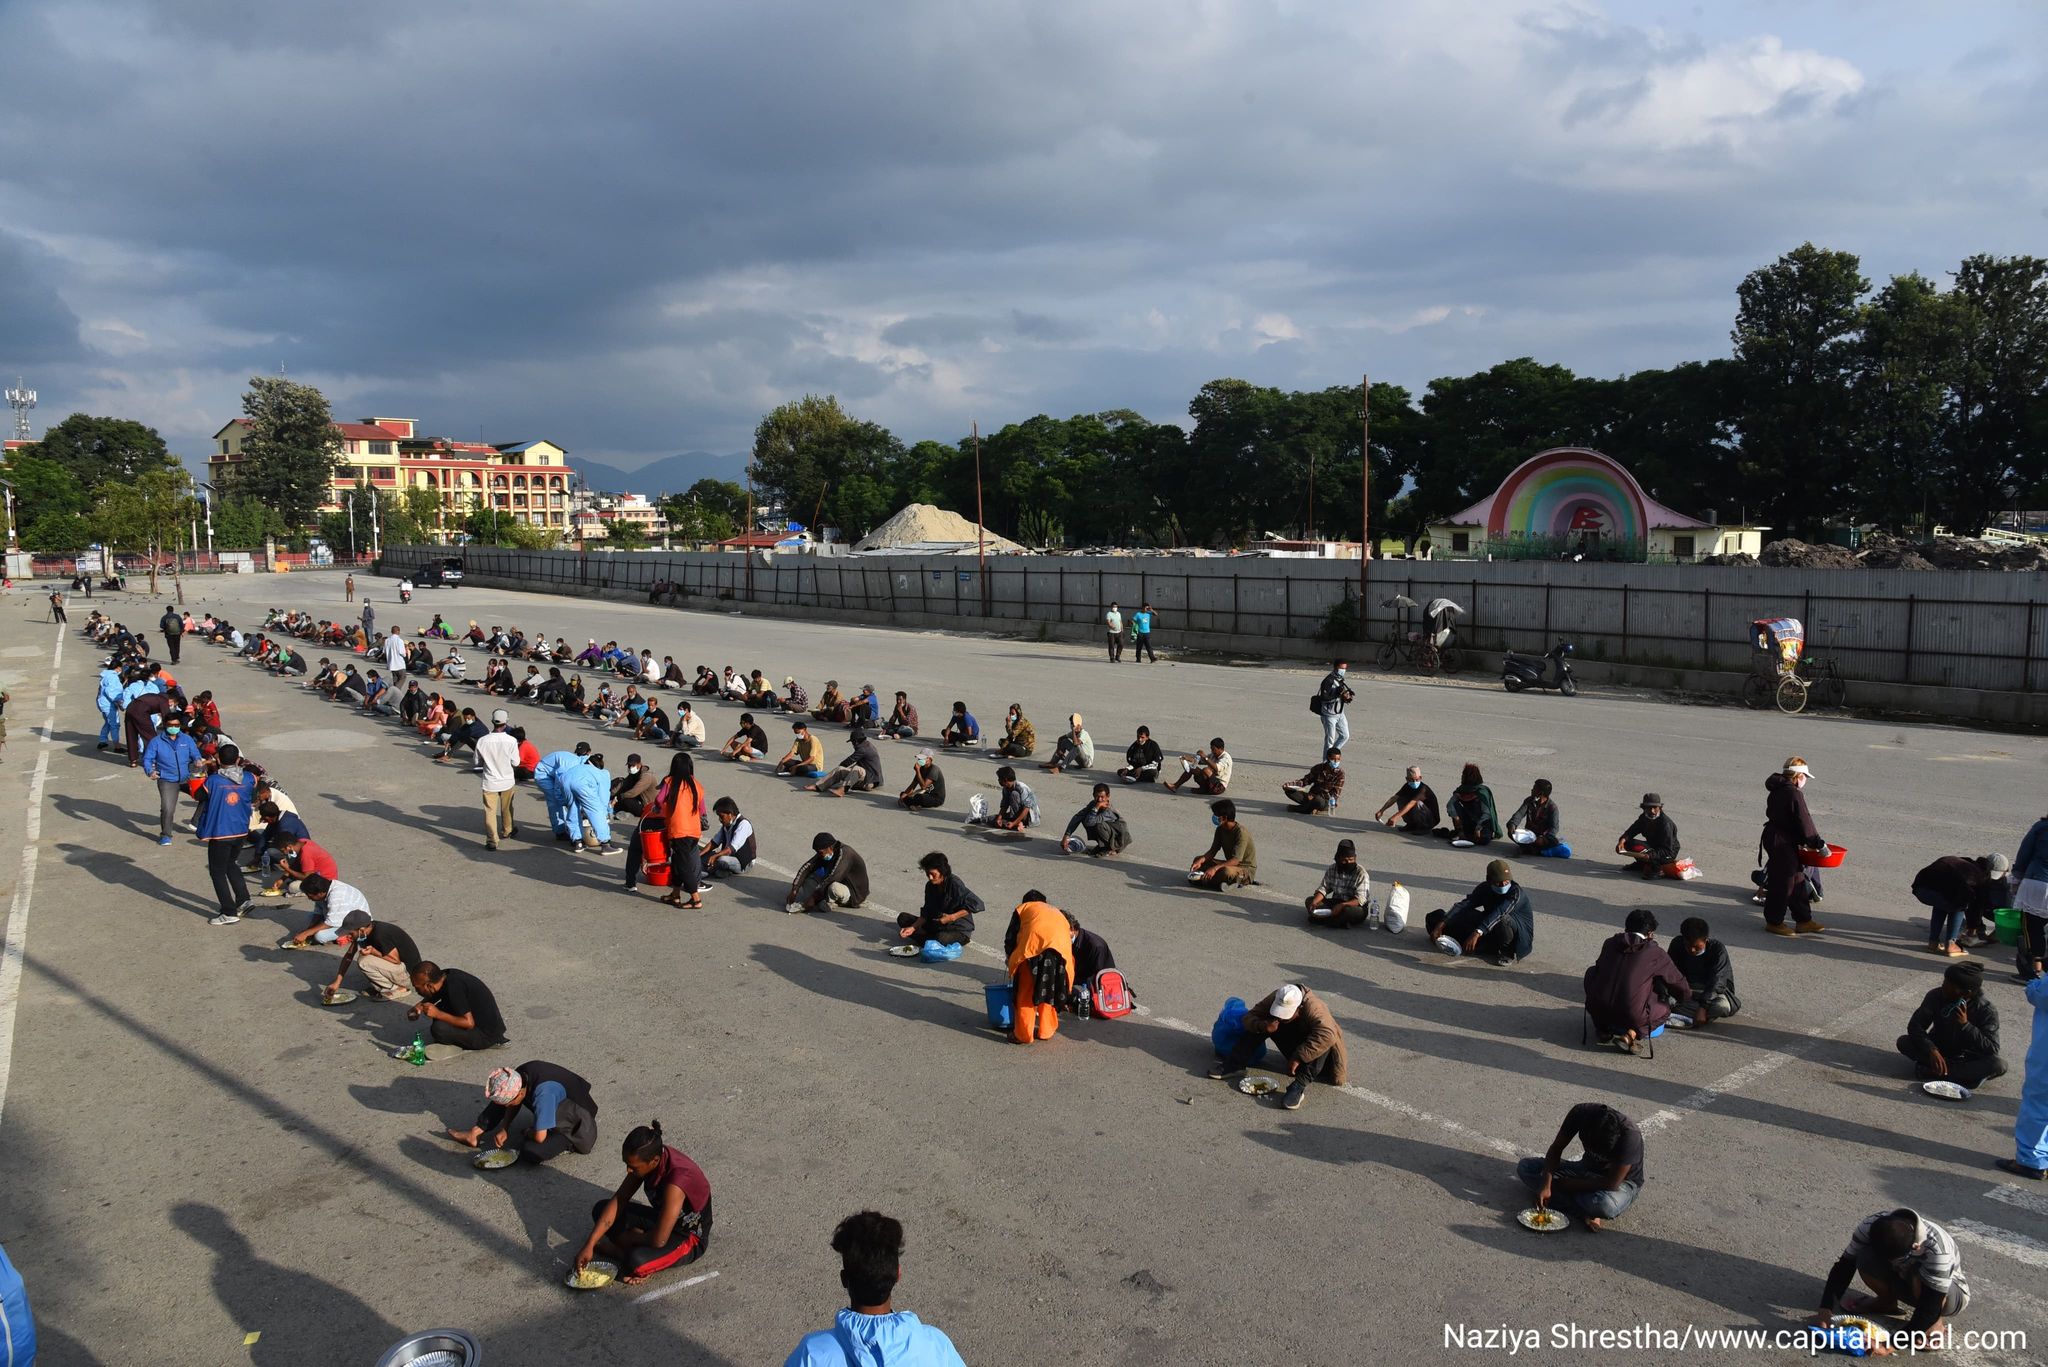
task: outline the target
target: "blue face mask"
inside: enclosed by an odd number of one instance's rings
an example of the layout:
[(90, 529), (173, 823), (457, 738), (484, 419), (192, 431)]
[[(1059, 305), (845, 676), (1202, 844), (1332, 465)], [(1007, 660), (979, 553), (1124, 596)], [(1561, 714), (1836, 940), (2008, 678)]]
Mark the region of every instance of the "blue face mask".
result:
[(1410, 780), (1406, 782), (1405, 787), (1409, 789), (1416, 789), (1422, 786), (1421, 781), (1417, 780)]
[(1212, 826), (1220, 827), (1222, 823), (1222, 819), (1220, 815), (1212, 814)]
[(1495, 891), (1499, 894), (1506, 894), (1513, 886), (1512, 880), (1509, 882), (1495, 885)]

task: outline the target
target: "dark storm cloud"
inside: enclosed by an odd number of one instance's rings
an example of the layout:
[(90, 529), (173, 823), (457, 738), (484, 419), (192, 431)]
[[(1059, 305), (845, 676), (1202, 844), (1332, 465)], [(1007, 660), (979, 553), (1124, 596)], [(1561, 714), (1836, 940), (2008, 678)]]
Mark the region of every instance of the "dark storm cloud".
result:
[(256, 5), (245, 0), (30, 0), (0, 9), (10, 97), (0, 108), (0, 279), (9, 371), (134, 409), (189, 445), (233, 412), (242, 377), (280, 367), (325, 385), (343, 414), (402, 413), (455, 436), (545, 435), (620, 464), (671, 450), (738, 448), (765, 407), (802, 392), (831, 392), (912, 440), (1030, 416), (1128, 406), (1171, 419), (1217, 374), (1306, 387), (1353, 382), (1362, 365), (1412, 384), (1528, 352), (1603, 374), (1722, 350), (1739, 275), (1807, 237), (1862, 251), (1872, 272), (1945, 269), (1968, 250), (2026, 250), (2041, 221), (2021, 178), (2042, 113), (2040, 20), (2022, 7), (1980, 11), (1968, 38), (1943, 35), (1903, 8), (1858, 26), (1859, 6), (1823, 6), (1835, 22), (1762, 10), (1702, 12), (1691, 32), (1656, 31), (1587, 5), (1344, 7), (912, 0), (899, 6), (501, 3)]

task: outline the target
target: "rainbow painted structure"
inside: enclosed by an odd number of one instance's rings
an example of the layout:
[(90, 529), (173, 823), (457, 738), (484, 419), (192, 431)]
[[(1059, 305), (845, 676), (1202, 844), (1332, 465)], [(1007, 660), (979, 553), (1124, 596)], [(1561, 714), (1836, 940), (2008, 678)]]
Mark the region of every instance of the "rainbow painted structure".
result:
[(1515, 468), (1492, 495), (1431, 528), (1431, 540), (1438, 554), (1512, 553), (1519, 546), (1597, 549), (1602, 558), (1641, 558), (1652, 552), (1684, 559), (1736, 550), (1756, 551), (1760, 529), (1723, 527), (1682, 514), (1653, 500), (1623, 465), (1591, 448), (1565, 447), (1542, 451)]

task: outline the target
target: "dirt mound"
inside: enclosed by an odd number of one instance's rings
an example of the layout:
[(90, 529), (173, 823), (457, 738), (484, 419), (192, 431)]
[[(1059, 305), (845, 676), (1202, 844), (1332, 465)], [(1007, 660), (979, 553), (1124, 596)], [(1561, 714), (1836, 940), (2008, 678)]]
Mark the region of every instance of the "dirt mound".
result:
[[(955, 513), (927, 504), (912, 503), (906, 506), (855, 545), (854, 550), (864, 551), (894, 548), (916, 548), (954, 546), (974, 547), (977, 542), (977, 524)], [(982, 543), (988, 552), (1017, 553), (1025, 549), (1013, 541), (987, 531)]]
[(1814, 569), (1819, 568), (1858, 568), (1861, 564), (1854, 553), (1845, 548), (1829, 544), (1810, 544), (1791, 537), (1769, 543), (1763, 547), (1758, 563), (1766, 566)]
[(1705, 565), (1730, 566), (1757, 566), (1760, 562), (1756, 557), (1745, 552), (1718, 554), (1701, 557), (1698, 563)]
[(1881, 532), (1873, 532), (1865, 541), (1856, 559), (1865, 567), (1916, 570), (1931, 570), (1937, 568), (1936, 564), (1921, 553), (1921, 549), (1910, 540)]

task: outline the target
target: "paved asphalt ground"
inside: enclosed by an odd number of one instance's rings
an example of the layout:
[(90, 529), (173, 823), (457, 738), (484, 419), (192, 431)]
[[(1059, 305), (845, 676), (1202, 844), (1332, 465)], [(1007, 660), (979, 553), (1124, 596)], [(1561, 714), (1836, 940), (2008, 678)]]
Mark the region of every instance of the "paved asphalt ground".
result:
[[(198, 845), (156, 846), (152, 785), (94, 746), (96, 653), (19, 591), (0, 604), (0, 674), (14, 695), (0, 784), (0, 897), (11, 904), (0, 1022), (13, 1036), (0, 1120), (0, 1237), (28, 1280), (49, 1363), (368, 1364), (408, 1330), (465, 1325), (499, 1362), (775, 1362), (841, 1304), (830, 1226), (867, 1204), (901, 1217), (911, 1239), (898, 1303), (947, 1329), (969, 1362), (1324, 1363), (1506, 1357), (1446, 1348), (1447, 1325), (1539, 1332), (1528, 1361), (1640, 1361), (1642, 1354), (1555, 1348), (1551, 1329), (1771, 1330), (1799, 1325), (1858, 1218), (1906, 1202), (1957, 1231), (1978, 1298), (1959, 1328), (2025, 1331), (2030, 1347), (1953, 1355), (1967, 1363), (2039, 1362), (2048, 1350), (2048, 1199), (2003, 1175), (2030, 1017), (2003, 950), (1988, 953), (2013, 1073), (1964, 1106), (1919, 1095), (1891, 1042), (1938, 973), (1906, 885), (1933, 856), (2011, 849), (2048, 802), (2043, 740), (1958, 729), (1677, 706), (1630, 695), (1524, 696), (1363, 674), (1340, 818), (1284, 815), (1276, 789), (1316, 757), (1310, 671), (1194, 663), (1112, 666), (1080, 647), (802, 624), (471, 589), (420, 594), (409, 608), (367, 574), (384, 624), (424, 625), (430, 611), (648, 646), (680, 660), (909, 690), (932, 728), (957, 696), (990, 722), (1017, 698), (1047, 737), (1078, 707), (1107, 758), (1145, 721), (1173, 752), (1221, 732), (1238, 758), (1233, 793), (1260, 846), (1262, 889), (1193, 894), (1180, 874), (1210, 833), (1202, 798), (1119, 790), (1137, 844), (1121, 861), (1062, 858), (1052, 837), (1087, 794), (1087, 776), (1033, 777), (1053, 828), (1022, 844), (971, 837), (958, 824), (968, 793), (993, 787), (993, 761), (948, 757), (949, 809), (912, 816), (877, 798), (821, 799), (760, 771), (704, 760), (707, 792), (734, 795), (760, 828), (763, 865), (686, 913), (620, 893), (621, 863), (562, 852), (530, 788), (520, 799), (521, 843), (487, 856), (475, 777), (429, 763), (419, 742), (196, 644), (176, 672), (190, 690), (213, 687), (230, 731), (280, 778), (351, 881), (441, 963), (476, 970), (496, 991), (514, 1039), (505, 1051), (408, 1068), (388, 1056), (413, 1033), (394, 1006), (319, 1007), (329, 957), (273, 950), (303, 902), (217, 930)], [(1440, 959), (1418, 934), (1309, 931), (1298, 906), (1341, 836), (1356, 836), (1375, 883), (1407, 882), (1419, 916), (1477, 883), (1489, 856), (1370, 828), (1366, 818), (1412, 759), (1446, 792), (1463, 760), (1482, 764), (1506, 813), (1536, 776), (1554, 780), (1578, 860), (1517, 862), (1538, 909), (1534, 957), (1508, 970)], [(1712, 1035), (1667, 1037), (1653, 1062), (1580, 1045), (1580, 973), (1634, 905), (1663, 922), (1704, 914), (1733, 952), (1745, 1012)], [(559, 1285), (595, 1202), (619, 1180), (618, 1139), (654, 1117), (710, 1175), (718, 1218), (709, 1254), (684, 1274), (580, 1296)], [(1068, 1022), (1052, 1043), (1020, 1049), (986, 1029), (983, 1005), (1010, 906), (1032, 885), (1109, 937), (1146, 1013), (1114, 1022)], [(1208, 1025), (1228, 995), (1252, 999), (1292, 978), (1328, 999), (1348, 1034), (1354, 1083), (1291, 1114), (1205, 1079)], [(1647, 1193), (1611, 1233), (1536, 1236), (1517, 1228), (1513, 1155), (1541, 1152), (1570, 1104), (1607, 1099), (1650, 1126)], [(440, 1134), (475, 1114), (487, 1068), (538, 1056), (592, 1078), (602, 1109), (598, 1150), (542, 1169), (479, 1174)], [(1817, 824), (1852, 855), (1827, 882), (1824, 937), (1774, 940), (1747, 898), (1767, 774), (1790, 752), (1810, 759)], [(881, 954), (893, 911), (917, 904), (916, 858), (942, 849), (992, 908), (966, 958), (934, 967)], [(820, 918), (780, 914), (782, 879), (826, 828), (865, 853), (876, 881), (869, 908)], [(1605, 854), (1645, 789), (1661, 790), (1705, 879), (1641, 886)], [(270, 604), (347, 617), (337, 573), (197, 583), (190, 600), (253, 623)], [(590, 738), (618, 766), (631, 744), (559, 714), (514, 708), (544, 752)], [(1791, 1360), (1791, 1350), (1693, 1350), (1693, 1361)], [(892, 793), (916, 746), (883, 747)], [(133, 624), (158, 615), (138, 594), (111, 606)], [(738, 709), (712, 706), (707, 721), (721, 740)]]

